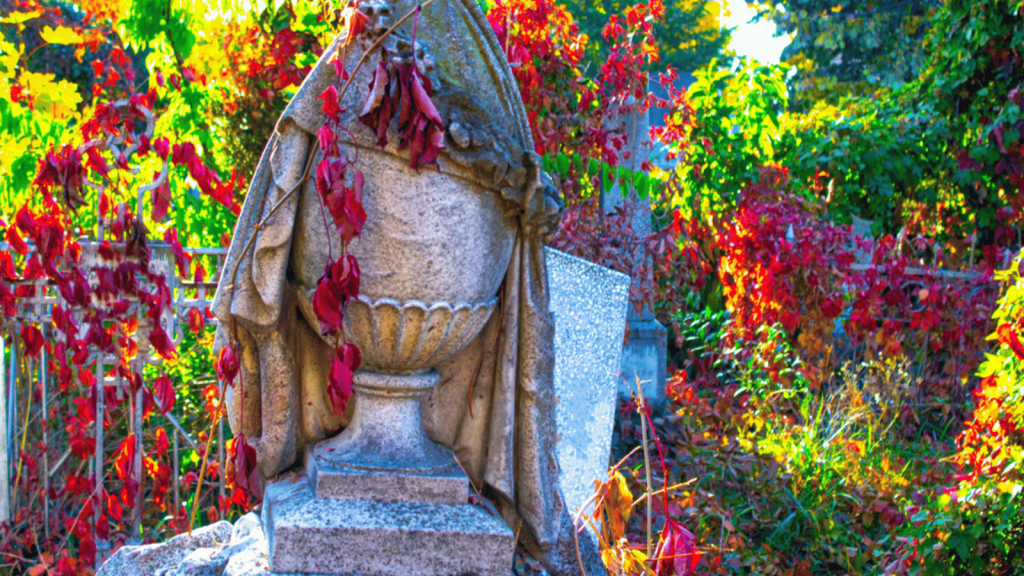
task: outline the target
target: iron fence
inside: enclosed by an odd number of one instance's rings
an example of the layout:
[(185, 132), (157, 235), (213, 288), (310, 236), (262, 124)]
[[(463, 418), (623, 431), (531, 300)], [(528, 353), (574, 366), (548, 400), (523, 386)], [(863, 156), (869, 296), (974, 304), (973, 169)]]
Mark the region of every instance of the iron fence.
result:
[[(19, 299), (19, 308), (14, 318), (5, 318), (0, 333), (0, 381), (4, 384), (0, 398), (0, 446), (6, 447), (0, 454), (0, 523), (11, 520), (11, 513), (30, 495), (17, 493), (17, 484), (26, 464), (23, 452), (31, 428), (33, 437), (40, 437), (45, 447), (39, 466), (45, 537), (49, 538), (51, 511), (51, 483), (66, 475), (72, 449), (63, 428), (49, 421), (50, 407), (57, 393), (51, 368), (61, 369), (48, 360), (45, 345), (38, 360), (19, 354), (17, 327), (29, 323), (39, 326), (45, 338), (53, 336), (52, 315), (54, 306), (70, 309), (55, 286), (43, 280), (13, 282), (15, 286), (29, 284), (35, 287), (34, 296)], [(128, 400), (127, 433), (134, 434), (135, 442), (133, 474), (138, 486), (143, 486), (142, 440), (145, 435), (143, 413), (143, 387), (133, 394), (128, 383), (121, 375), (108, 372), (120, 359), (91, 347), (85, 366), (90, 366), (96, 379), (95, 409), (96, 417), (93, 427), (94, 457), (80, 463), (76, 476), (85, 471), (87, 478), (94, 478), (93, 495), (100, 493), (111, 476), (105, 468), (113, 446), (106, 442), (112, 431), (104, 418), (107, 391), (112, 390), (118, 400)], [(174, 256), (169, 245), (152, 243), (149, 272), (164, 275), (173, 300), (159, 321), (176, 346), (180, 344), (192, 310), (205, 313), (211, 304), (226, 253), (224, 248), (185, 248), (196, 259), (204, 260), (212, 268), (210, 278), (200, 282), (180, 278), (175, 272)], [(169, 424), (171, 431), (171, 490), (176, 513), (181, 509), (182, 461), (180, 452), (183, 445), (198, 451), (200, 446), (172, 411), (158, 410), (157, 422)], [(147, 339), (140, 336), (137, 340), (139, 349), (131, 367), (142, 375), (144, 364), (158, 365), (163, 361), (150, 352)], [(225, 430), (221, 419), (216, 430), (215, 448), (220, 471), (219, 495), (224, 498)], [(138, 543), (142, 527), (142, 500), (139, 496), (131, 512), (129, 543)], [(97, 550), (96, 567), (110, 554), (111, 543), (94, 532), (103, 507), (97, 506), (92, 524)], [(82, 240), (84, 269), (93, 270), (90, 260), (96, 261), (99, 243)], [(139, 334), (144, 333), (146, 321), (140, 305), (136, 302), (129, 312), (139, 321)], [(211, 373), (195, 383), (216, 383), (219, 392), (222, 385)], [(33, 404), (33, 389), (37, 390), (41, 402)], [(216, 325), (216, 319), (209, 318), (206, 323)], [(83, 338), (87, 326), (80, 324)], [(0, 242), (0, 251), (9, 248)]]

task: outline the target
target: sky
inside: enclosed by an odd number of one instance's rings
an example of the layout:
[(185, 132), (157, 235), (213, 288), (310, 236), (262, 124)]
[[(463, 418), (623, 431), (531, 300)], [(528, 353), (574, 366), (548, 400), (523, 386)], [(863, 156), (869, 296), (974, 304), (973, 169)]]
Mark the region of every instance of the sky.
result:
[(737, 27), (732, 36), (731, 48), (735, 50), (738, 56), (745, 56), (763, 63), (779, 63), (782, 50), (789, 44), (789, 39), (785, 37), (774, 38), (775, 25), (769, 21), (763, 20), (754, 24), (747, 23), (756, 15), (756, 10), (748, 6), (744, 0), (728, 0), (727, 5), (729, 14), (724, 16), (721, 20), (722, 25), (726, 27)]

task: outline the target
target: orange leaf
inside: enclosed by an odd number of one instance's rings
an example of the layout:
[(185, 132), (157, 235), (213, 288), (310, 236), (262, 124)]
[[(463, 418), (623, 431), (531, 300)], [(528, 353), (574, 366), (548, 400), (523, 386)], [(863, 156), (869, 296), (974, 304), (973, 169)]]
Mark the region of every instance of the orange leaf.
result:
[(616, 471), (608, 485), (608, 490), (604, 502), (605, 515), (607, 519), (613, 540), (617, 540), (625, 535), (626, 524), (629, 518), (632, 509), (633, 497), (623, 476)]

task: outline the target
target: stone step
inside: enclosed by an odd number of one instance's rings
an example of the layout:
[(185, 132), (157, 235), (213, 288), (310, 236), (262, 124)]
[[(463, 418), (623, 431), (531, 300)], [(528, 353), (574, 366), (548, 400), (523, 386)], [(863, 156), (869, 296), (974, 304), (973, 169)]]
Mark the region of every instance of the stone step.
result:
[(449, 468), (416, 474), (387, 471), (347, 469), (310, 457), (306, 465), (310, 482), (317, 498), (340, 500), (370, 500), (384, 502), (408, 502), (459, 505), (468, 503), (469, 491), (468, 478), (452, 457), (452, 463)]
[(293, 483), (268, 485), (263, 506), (263, 523), (268, 536), (270, 567), (273, 573), (328, 574), (371, 576), (506, 576), (510, 573), (514, 547), (514, 535), (501, 518), (492, 516), (482, 509), (468, 504), (451, 505), (426, 503), (317, 499), (306, 478)]

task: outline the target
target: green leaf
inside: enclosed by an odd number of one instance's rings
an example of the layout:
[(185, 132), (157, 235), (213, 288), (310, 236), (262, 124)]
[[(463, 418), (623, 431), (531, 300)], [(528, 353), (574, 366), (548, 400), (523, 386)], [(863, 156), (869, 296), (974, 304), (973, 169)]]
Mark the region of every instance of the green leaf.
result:
[(567, 177), (569, 172), (570, 160), (568, 156), (563, 153), (558, 155), (555, 160), (557, 171), (562, 177)]
[(651, 187), (651, 179), (649, 175), (641, 171), (634, 172), (633, 185), (638, 197), (642, 200), (646, 200), (649, 195)]

